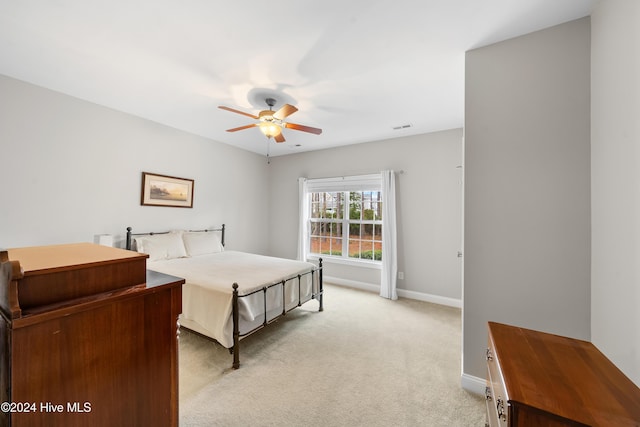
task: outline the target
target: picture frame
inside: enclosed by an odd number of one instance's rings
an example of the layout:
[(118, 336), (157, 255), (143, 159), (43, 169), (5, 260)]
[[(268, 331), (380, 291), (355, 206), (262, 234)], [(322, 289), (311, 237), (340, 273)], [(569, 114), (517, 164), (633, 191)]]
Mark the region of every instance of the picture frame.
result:
[(146, 206), (157, 206), (174, 207), (193, 208), (194, 179), (182, 178), (145, 172), (142, 172), (142, 182), (141, 205)]

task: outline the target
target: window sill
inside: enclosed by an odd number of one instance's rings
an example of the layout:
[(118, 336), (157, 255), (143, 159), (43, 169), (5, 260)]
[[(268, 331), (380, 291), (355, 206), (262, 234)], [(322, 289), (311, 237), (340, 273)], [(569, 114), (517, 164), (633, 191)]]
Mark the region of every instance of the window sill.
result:
[(382, 266), (382, 263), (377, 261), (364, 260), (354, 259), (348, 259), (327, 255), (321, 256), (314, 254), (310, 254), (306, 259), (316, 261), (322, 257), (323, 263), (328, 263), (346, 265), (354, 266), (364, 268), (368, 268), (381, 270)]

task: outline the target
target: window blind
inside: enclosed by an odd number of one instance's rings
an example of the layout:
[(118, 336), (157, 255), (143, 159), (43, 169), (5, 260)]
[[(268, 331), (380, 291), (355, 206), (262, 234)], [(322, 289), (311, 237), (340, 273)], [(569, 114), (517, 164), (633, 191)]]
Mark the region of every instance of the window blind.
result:
[(347, 176), (343, 177), (325, 178), (307, 179), (307, 192), (328, 192), (351, 191), (380, 191), (381, 187), (381, 174), (368, 174), (370, 175)]

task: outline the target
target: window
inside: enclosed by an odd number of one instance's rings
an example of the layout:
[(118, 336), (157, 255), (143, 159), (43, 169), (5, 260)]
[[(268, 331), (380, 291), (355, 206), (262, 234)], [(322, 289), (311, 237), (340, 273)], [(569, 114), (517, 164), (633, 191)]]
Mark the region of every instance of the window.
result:
[[(343, 177), (310, 179), (303, 177), (298, 178), (299, 205), (298, 242), (297, 258), (305, 261), (311, 256), (348, 264), (358, 263), (362, 267), (379, 269), (381, 274), (380, 295), (392, 299), (397, 299), (396, 285), (397, 263), (396, 247), (397, 243), (396, 228), (395, 173), (391, 170), (384, 170), (377, 174)], [(382, 247), (384, 242), (384, 254)]]
[(381, 261), (382, 257), (382, 209), (381, 192), (377, 190), (368, 190), (358, 191), (321, 191), (309, 193), (310, 208), (309, 213), (309, 253), (315, 255), (332, 256), (350, 259)]

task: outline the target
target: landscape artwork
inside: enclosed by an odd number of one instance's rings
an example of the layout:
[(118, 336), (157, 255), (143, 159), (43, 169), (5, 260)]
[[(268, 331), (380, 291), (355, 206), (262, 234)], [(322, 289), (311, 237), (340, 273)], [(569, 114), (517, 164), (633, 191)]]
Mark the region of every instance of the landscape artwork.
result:
[(186, 207), (193, 208), (193, 198), (194, 180), (144, 172), (142, 174), (142, 187), (141, 204), (148, 206)]

